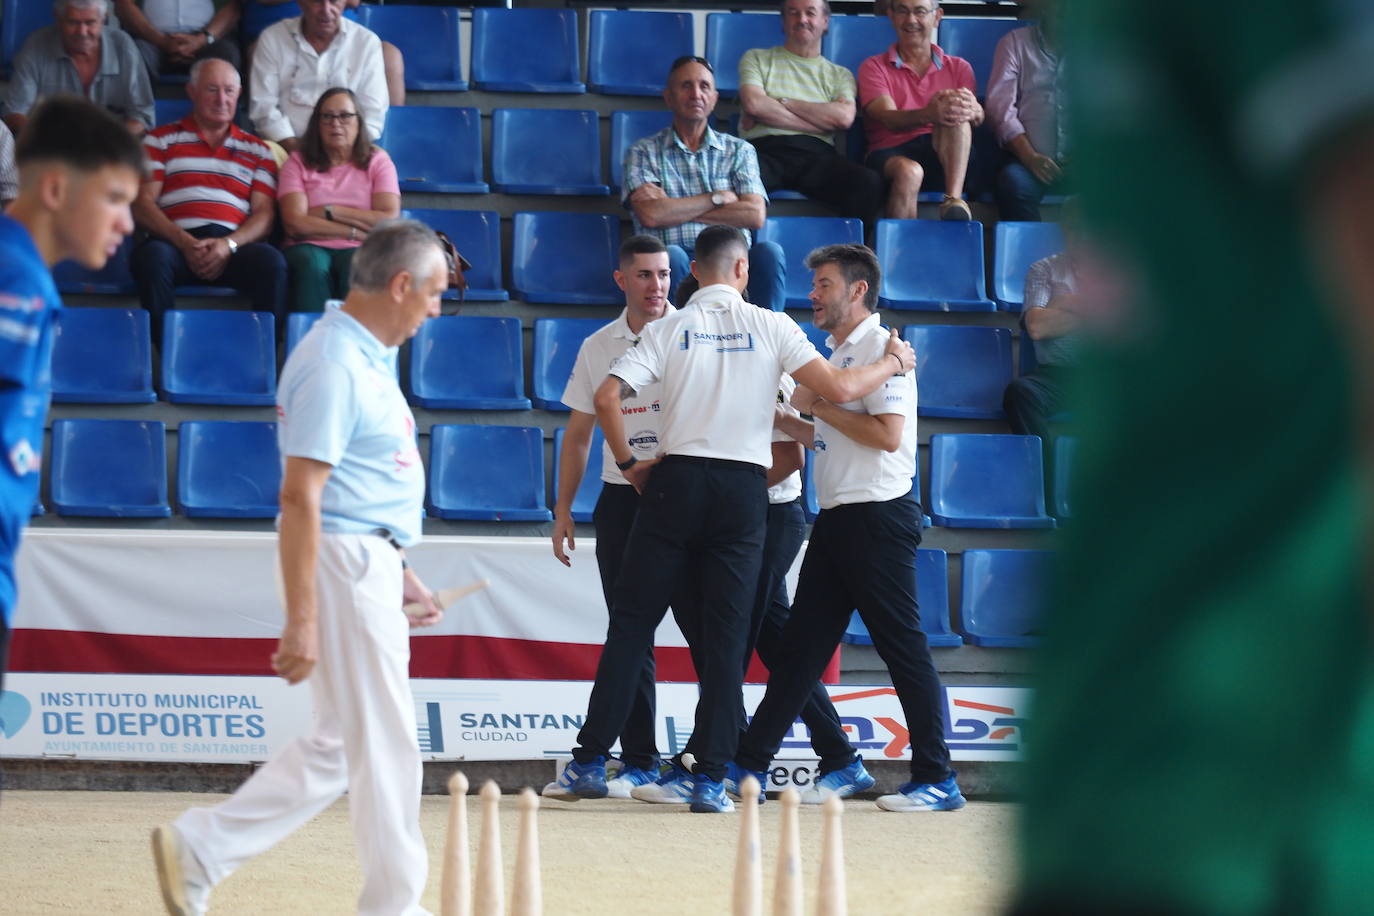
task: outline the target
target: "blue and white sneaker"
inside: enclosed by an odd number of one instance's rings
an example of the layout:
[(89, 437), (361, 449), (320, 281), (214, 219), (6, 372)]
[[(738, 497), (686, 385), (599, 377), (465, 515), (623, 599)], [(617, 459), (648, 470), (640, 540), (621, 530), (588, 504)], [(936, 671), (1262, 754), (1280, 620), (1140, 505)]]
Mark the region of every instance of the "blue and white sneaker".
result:
[(714, 780), (707, 776), (699, 774), (694, 776), (694, 784), (690, 804), (690, 810), (695, 813), (720, 813), (733, 812), (735, 808), (734, 803), (726, 793), (724, 783)]
[(608, 796), (604, 756), (600, 756), (587, 763), (578, 763), (575, 759), (567, 764), (556, 781), (550, 783), (543, 788), (541, 796), (566, 801), (575, 801), (585, 798), (589, 799), (604, 798)]
[(765, 792), (767, 785), (767, 773), (763, 771), (754, 771), (744, 768), (731, 760), (727, 765), (727, 769), (723, 783), (726, 792), (734, 799), (743, 800), (739, 786), (746, 778), (752, 776), (757, 780), (760, 787), (758, 798), (758, 804), (763, 804), (765, 800)]
[(944, 781), (932, 784), (905, 783), (899, 787), (897, 794), (883, 795), (877, 799), (877, 806), (884, 810), (898, 812), (931, 811), (943, 811), (956, 810), (965, 806), (965, 799), (962, 795), (956, 781), (956, 773), (952, 771)]
[(608, 798), (631, 799), (631, 792), (634, 788), (654, 783), (658, 779), (660, 772), (659, 768), (644, 769), (628, 764), (623, 764), (615, 777), (607, 780)]
[(872, 788), (876, 781), (863, 765), (861, 758), (857, 758), (854, 762), (841, 769), (829, 772), (813, 781), (812, 785), (800, 793), (800, 799), (803, 804), (820, 804), (833, 795), (843, 799)]
[(678, 764), (670, 764), (668, 768), (654, 781), (633, 787), (629, 791), (629, 797), (645, 802), (660, 804), (684, 804), (690, 801), (693, 793), (694, 779), (691, 773)]

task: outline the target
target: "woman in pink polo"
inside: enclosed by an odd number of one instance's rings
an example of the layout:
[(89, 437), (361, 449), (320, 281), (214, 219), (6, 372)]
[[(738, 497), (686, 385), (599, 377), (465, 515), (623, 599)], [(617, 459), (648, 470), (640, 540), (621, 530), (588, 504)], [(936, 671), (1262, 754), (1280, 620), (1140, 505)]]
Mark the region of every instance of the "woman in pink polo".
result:
[(290, 270), (290, 307), (292, 311), (322, 311), (325, 300), (344, 297), (348, 291), (352, 254), (375, 224), (400, 215), (400, 193), (395, 166), (386, 151), (372, 145), (352, 90), (337, 87), (326, 90), (315, 105), (298, 150), (292, 153), (281, 169), (278, 185), (278, 198), (286, 236), (284, 251)]

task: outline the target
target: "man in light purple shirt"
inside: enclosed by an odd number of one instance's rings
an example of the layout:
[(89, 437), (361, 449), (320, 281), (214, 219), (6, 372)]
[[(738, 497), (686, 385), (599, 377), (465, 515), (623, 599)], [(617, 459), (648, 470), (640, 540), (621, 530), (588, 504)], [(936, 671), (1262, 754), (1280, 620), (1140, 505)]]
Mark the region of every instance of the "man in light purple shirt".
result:
[(986, 113), (1004, 153), (996, 178), (995, 195), (1001, 220), (1040, 221), (1040, 203), (1047, 190), (1062, 184), (1068, 154), (1064, 106), (1060, 87), (1061, 59), (1057, 47), (1054, 0), (1036, 0), (1026, 5), (1040, 14), (1040, 24), (1011, 31), (998, 42), (986, 93)]

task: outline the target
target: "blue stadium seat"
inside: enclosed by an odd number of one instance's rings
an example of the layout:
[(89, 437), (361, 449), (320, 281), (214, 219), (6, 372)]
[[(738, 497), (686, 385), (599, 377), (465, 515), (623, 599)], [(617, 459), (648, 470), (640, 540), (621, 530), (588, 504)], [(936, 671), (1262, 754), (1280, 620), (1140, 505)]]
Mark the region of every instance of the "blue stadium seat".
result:
[(524, 393), (523, 348), (520, 320), (513, 317), (455, 316), (439, 316), (424, 322), (412, 340), (410, 351), (409, 387), (414, 403), (429, 408), (481, 410), (527, 410), (531, 405)]
[(603, 214), (563, 212), (516, 212), (513, 223), (512, 286), (525, 302), (577, 304), (623, 305), (624, 297), (613, 278), (620, 239), (620, 227), (618, 217)]
[(732, 98), (738, 94), (739, 80), (739, 62), (745, 51), (754, 48), (765, 48), (781, 45), (784, 39), (780, 16), (777, 12), (767, 13), (720, 13), (708, 13), (706, 20), (705, 56), (711, 63), (714, 70), (716, 87), (721, 97)]
[(920, 416), (997, 419), (1003, 416), (1002, 402), (1005, 389), (1012, 379), (1012, 335), (1008, 329), (970, 326), (914, 325), (903, 329), (903, 336), (915, 351)]
[(245, 0), (241, 24), (241, 28), (245, 46), (257, 38), (261, 31), (276, 22), (286, 18), (299, 17), (302, 13), (295, 0), (277, 5), (265, 5), (253, 0)]
[(52, 422), (50, 499), (57, 515), (138, 518), (168, 517), (171, 513), (167, 498), (165, 427), (161, 421), (81, 419), (57, 419)]
[(658, 132), (672, 123), (672, 113), (666, 110), (616, 111), (611, 118), (610, 180), (613, 187), (618, 189), (623, 186), (624, 159), (627, 151), (637, 140)]
[[(580, 80), (579, 36), (576, 10), (547, 8), (527, 9), (478, 8), (473, 10), (471, 80), (474, 88), (486, 91), (552, 93), (584, 93), (587, 87)], [(645, 56), (656, 57), (652, 52)]]
[(1039, 436), (959, 434), (938, 434), (930, 436), (931, 498), (930, 513), (936, 524), (947, 527), (976, 528), (1053, 528), (1056, 522), (1045, 512), (1042, 445)]
[(405, 89), (420, 91), (467, 91), (468, 83), (462, 77), (459, 10), (451, 6), (362, 5), (356, 9), (360, 23), (397, 47), (404, 59)]
[(950, 311), (996, 311), (996, 305), (986, 297), (982, 224), (975, 221), (952, 221), (883, 219), (877, 223), (877, 252), (883, 271), (879, 300), (882, 307), (896, 309)]
[(31, 516), (34, 517), (45, 515), (46, 510), (41, 500), (36, 500), (34, 504), (31, 508)]
[(944, 17), (938, 27), (937, 44), (949, 55), (965, 59), (972, 67), (976, 84), (976, 93), (980, 99), (985, 96), (987, 83), (989, 79), (996, 45), (1007, 32), (1029, 24), (1015, 19)]
[(323, 316), (324, 312), (293, 312), (288, 315), (285, 344), (287, 357), (295, 347), (316, 322)]
[(599, 117), (593, 110), (497, 108), (492, 113), (492, 185), (496, 191), (508, 194), (534, 194), (602, 196), (611, 193), (602, 176)]
[(486, 194), (490, 188), (483, 178), (480, 114), (477, 108), (409, 106), (398, 106), (389, 109), (380, 145), (386, 149), (395, 163), (401, 190), (462, 194)]
[(857, 74), (859, 67), (866, 58), (883, 52), (896, 41), (895, 31), (889, 18), (885, 16), (859, 15), (833, 15), (830, 20), (830, 27), (823, 41), (823, 56)]
[(130, 262), (133, 243), (133, 236), (124, 239), (104, 267), (98, 270), (89, 270), (70, 260), (60, 262), (54, 269), (53, 276), (59, 291), (64, 294), (133, 295), (136, 289), (132, 275)]
[(161, 373), (161, 392), (167, 401), (177, 403), (271, 406), (275, 404), (276, 386), (275, 318), (271, 313), (225, 310), (169, 310), (164, 316)]
[[(457, 248), (474, 266), (464, 274), (468, 284), (465, 297), (469, 301), (507, 301), (510, 295), (502, 286), (502, 257), (500, 241), (500, 215), (494, 211), (438, 209), (406, 209), (401, 212), (402, 217), (419, 220), (434, 229), (445, 232)], [(458, 299), (457, 290), (445, 290), (444, 299)]]
[[(680, 57), (694, 54), (694, 28), (691, 13), (685, 13), (620, 10), (594, 10), (589, 15), (588, 85), (592, 92), (611, 95), (660, 96), (666, 82), (668, 63)], [(628, 48), (652, 48), (653, 54), (627, 53)]]
[(967, 550), (962, 553), (962, 596), (960, 617), (963, 631), (971, 643), (981, 646), (1019, 648), (1031, 648), (1039, 643), (1038, 627), (1044, 602), (1044, 589), (1053, 552), (1037, 550)]
[(606, 321), (596, 318), (539, 318), (534, 320), (533, 351), (533, 401), (535, 406), (549, 410), (566, 411), (570, 409), (561, 399), (572, 371), (581, 344), (588, 336), (606, 325)]
[(3, 0), (0, 4), (0, 76), (8, 77), (15, 57), (31, 33), (54, 22), (53, 4), (39, 0)]
[[(963, 638), (951, 629), (949, 619), (948, 578), (947, 553), (942, 549), (918, 549), (916, 553), (917, 594), (919, 607), (920, 627), (927, 637), (928, 644), (933, 647), (957, 647), (963, 645)], [(872, 645), (873, 641), (857, 610), (852, 616), (842, 639), (845, 643), (859, 645)]]
[(152, 384), (149, 313), (141, 309), (68, 307), (60, 312), (52, 356), (52, 400), (61, 403), (153, 403), (156, 399)]
[(180, 514), (190, 517), (225, 518), (273, 518), (278, 513), (282, 471), (274, 422), (186, 420), (178, 428), (177, 505)]
[(1024, 304), (1025, 279), (1030, 266), (1037, 261), (1063, 251), (1064, 241), (1060, 225), (1050, 222), (997, 222), (994, 233), (993, 274), (993, 297), (1002, 310), (1020, 312)]
[(824, 358), (828, 359), (833, 351), (825, 344), (830, 335), (829, 332), (818, 328), (811, 321), (801, 321), (797, 323)]
[(809, 308), (809, 295), (812, 285), (812, 273), (805, 265), (806, 256), (814, 249), (824, 245), (842, 243), (863, 244), (863, 225), (860, 220), (835, 217), (768, 217), (757, 235), (758, 241), (774, 241), (784, 249), (786, 269), (786, 306), (790, 308)]
[(435, 424), (430, 430), (428, 512), (438, 518), (512, 521), (548, 521), (553, 517), (546, 505), (542, 431), (533, 427)]
[[(602, 451), (604, 439), (600, 426), (595, 426), (589, 447), (588, 458), (581, 482), (575, 495), (572, 510), (572, 515), (575, 522), (593, 522), (593, 513), (603, 485), (600, 478), (602, 463)], [(554, 500), (556, 504), (558, 483), (561, 471), (561, 454), (565, 430), (561, 427), (555, 431), (554, 442)]]
[(182, 119), (192, 111), (192, 104), (189, 98), (174, 98), (170, 99), (154, 99), (155, 112), (154, 116), (155, 124), (159, 126), (171, 123)]
[(1077, 437), (1068, 435), (1056, 436), (1054, 442), (1053, 493), (1053, 514), (1060, 520), (1070, 519), (1072, 515), (1072, 495), (1077, 447)]

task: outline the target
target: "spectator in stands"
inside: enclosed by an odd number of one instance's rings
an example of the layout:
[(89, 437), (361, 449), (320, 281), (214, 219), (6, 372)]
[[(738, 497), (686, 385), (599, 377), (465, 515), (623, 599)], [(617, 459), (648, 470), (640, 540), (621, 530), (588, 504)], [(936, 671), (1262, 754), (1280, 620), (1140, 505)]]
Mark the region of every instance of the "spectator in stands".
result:
[(399, 216), (400, 192), (395, 168), (387, 152), (372, 144), (352, 90), (336, 87), (324, 92), (312, 113), (299, 149), (291, 154), (281, 171), (278, 193), (283, 224), (288, 237), (284, 251), (289, 270), (291, 310), (322, 312), (326, 299), (347, 297), (352, 256), (376, 223)]
[[(684, 56), (671, 63), (664, 99), (673, 116), (672, 125), (633, 144), (625, 156), (622, 202), (631, 210), (635, 233), (658, 236), (668, 247), (674, 285), (690, 273), (690, 261), (698, 233), (712, 223), (740, 227), (747, 238), (765, 222), (767, 198), (754, 148), (745, 141), (713, 130), (708, 123), (718, 97), (711, 65), (704, 57)], [(749, 293), (753, 303), (780, 311), (785, 303), (785, 269), (782, 250), (776, 243), (760, 242), (751, 247)]]
[[(405, 88), (404, 59), (398, 47), (388, 41), (382, 40), (381, 44), (390, 105), (400, 106), (405, 104)], [(289, 4), (296, 7), (296, 0), (245, 0), (249, 3), (255, 3), (261, 6), (277, 6)], [(344, 9), (357, 9), (361, 4), (361, 0), (345, 0)], [(380, 3), (382, 0), (369, 0), (369, 2)]]
[(115, 11), (124, 28), (133, 36), (151, 77), (164, 73), (183, 73), (196, 60), (209, 56), (221, 57), (240, 68), (240, 54), (237, 42), (237, 28), (241, 13), (241, 0), (115, 0)]
[(1039, 436), (1042, 443), (1047, 492), (1052, 489), (1053, 476), (1050, 419), (1063, 411), (1069, 385), (1078, 365), (1079, 333), (1082, 322), (1079, 291), (1079, 277), (1084, 254), (1077, 230), (1076, 206), (1069, 202), (1062, 210), (1061, 221), (1067, 250), (1032, 263), (1027, 273), (1022, 319), (1022, 366), (1026, 365), (1028, 351), (1033, 355), (1036, 369), (1013, 380), (1004, 391), (1003, 407), (1013, 434)]
[(341, 85), (353, 90), (372, 141), (379, 139), (390, 103), (380, 41), (374, 33), (342, 15), (348, 0), (299, 0), (303, 15), (276, 22), (263, 31), (255, 46), (250, 76), (250, 116), (256, 130), (265, 139), (276, 142), (289, 153), (297, 149), (317, 100), (327, 89)]
[(1038, 23), (1007, 33), (997, 45), (986, 93), (987, 116), (1005, 153), (996, 177), (995, 194), (1001, 220), (1039, 221), (1040, 203), (1047, 189), (1062, 183), (1068, 150), (1054, 7), (1052, 0), (1027, 0), (1027, 5), (1040, 14)]
[(5, 96), (5, 122), (18, 136), (31, 109), (43, 99), (60, 93), (84, 96), (122, 119), (135, 135), (141, 135), (154, 124), (154, 100), (148, 76), (133, 40), (120, 29), (106, 29), (107, 0), (58, 0), (54, 5), (55, 24), (38, 29), (28, 38), (14, 60), (13, 71)]
[(277, 168), (271, 152), (263, 141), (233, 125), (241, 88), (239, 73), (223, 59), (209, 58), (192, 64), (188, 91), (194, 110), (182, 120), (155, 128), (144, 141), (149, 167), (134, 207), (135, 220), (150, 236), (133, 252), (133, 272), (143, 306), (150, 312), (154, 337), (160, 336), (163, 314), (174, 306), (174, 287), (183, 284), (220, 284), (234, 287), (250, 299), (252, 310), (273, 313), (281, 330), (288, 270), (281, 252), (264, 241), (273, 226)]
[(4, 208), (17, 197), (18, 187), (18, 175), (15, 158), (15, 148), (13, 135), (7, 126), (0, 122), (0, 209)]
[(861, 218), (871, 233), (881, 212), (884, 188), (882, 178), (836, 151), (833, 133), (850, 128), (855, 116), (856, 87), (853, 73), (821, 56), (821, 41), (829, 26), (830, 9), (827, 0), (783, 0), (782, 29), (786, 38), (782, 46), (746, 50), (740, 62), (741, 135), (755, 146), (762, 180), (769, 191), (783, 188), (797, 190), (834, 208), (843, 216)]
[(864, 60), (857, 76), (869, 151), (866, 164), (889, 181), (887, 216), (894, 218), (917, 218), (917, 196), (923, 186), (945, 189), (939, 217), (948, 220), (969, 220), (972, 215), (962, 196), (972, 148), (972, 130), (983, 121), (984, 113), (976, 98), (973, 70), (966, 60), (947, 55), (932, 40), (943, 14), (937, 0), (893, 0), (888, 13), (898, 39), (887, 51)]

